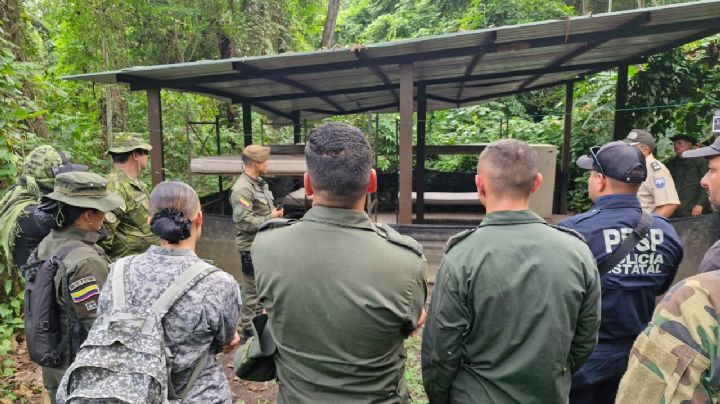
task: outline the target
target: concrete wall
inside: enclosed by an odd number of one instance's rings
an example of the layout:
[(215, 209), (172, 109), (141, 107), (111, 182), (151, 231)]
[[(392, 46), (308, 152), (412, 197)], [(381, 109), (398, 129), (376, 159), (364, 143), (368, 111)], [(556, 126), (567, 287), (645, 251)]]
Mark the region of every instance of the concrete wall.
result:
[[(210, 215), (204, 215), (204, 223), (202, 237), (198, 246), (198, 255), (204, 258), (213, 260), (215, 265), (231, 274), (238, 280), (241, 275), (240, 259), (234, 243), (235, 232), (234, 224), (230, 216)], [(687, 277), (695, 274), (705, 252), (720, 236), (720, 218), (716, 215), (708, 215), (697, 218), (678, 219), (671, 221), (682, 240), (685, 250), (684, 257), (676, 277), (676, 282)], [(428, 262), (428, 281), (433, 283), (439, 265), (442, 259), (444, 245), (448, 238), (471, 226), (431, 225), (396, 225), (397, 230), (414, 238), (423, 244)]]

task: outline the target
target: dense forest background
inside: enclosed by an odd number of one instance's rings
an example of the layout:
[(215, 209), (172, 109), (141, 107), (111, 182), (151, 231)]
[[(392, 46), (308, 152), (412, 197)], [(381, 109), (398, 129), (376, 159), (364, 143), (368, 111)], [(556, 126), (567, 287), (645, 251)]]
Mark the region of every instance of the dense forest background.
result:
[[(109, 133), (128, 130), (147, 133), (146, 97), (123, 86), (99, 86), (60, 79), (66, 75), (116, 69), (137, 65), (150, 65), (311, 50), (324, 47), (366, 44), (466, 30), (683, 2), (662, 0), (209, 0), (0, 0), (0, 193), (16, 180), (19, 162), (35, 147), (46, 142), (70, 153), (73, 160), (87, 164), (94, 170), (105, 173), (110, 164), (101, 151), (105, 150)], [(659, 156), (671, 153), (670, 136), (683, 132), (708, 140), (711, 112), (720, 105), (717, 35), (650, 58), (647, 64), (631, 66), (628, 126), (648, 128), (659, 137)], [(478, 106), (429, 113), (428, 144), (457, 144), (485, 142), (507, 136), (561, 146), (564, 86), (501, 99)], [(242, 145), (241, 114), (238, 107), (190, 94), (163, 92), (163, 113), (166, 161), (169, 179), (184, 179), (187, 171), (186, 121), (211, 121), (220, 116), (223, 153), (237, 153)], [(606, 71), (575, 84), (575, 99), (572, 156), (584, 153), (589, 147), (612, 139), (616, 71)], [(6, 354), (11, 349), (9, 336), (22, 324), (19, 318), (21, 299), (13, 293), (9, 269), (0, 267), (0, 357), (5, 358), (0, 368), (7, 377), (13, 373), (13, 363)], [(379, 119), (379, 170), (395, 170), (395, 114), (384, 114)], [(275, 127), (261, 114), (253, 114), (254, 129), (265, 143), (292, 142), (291, 128)], [(429, 161), (429, 168), (442, 171), (472, 170), (473, 160), (456, 156), (447, 156)], [(571, 191), (570, 208), (578, 211), (588, 206), (582, 173), (576, 172), (577, 186)], [(334, 118), (367, 128), (367, 115)], [(207, 178), (195, 185), (202, 193), (217, 190), (213, 178)], [(7, 382), (0, 380), (0, 395), (11, 394)]]

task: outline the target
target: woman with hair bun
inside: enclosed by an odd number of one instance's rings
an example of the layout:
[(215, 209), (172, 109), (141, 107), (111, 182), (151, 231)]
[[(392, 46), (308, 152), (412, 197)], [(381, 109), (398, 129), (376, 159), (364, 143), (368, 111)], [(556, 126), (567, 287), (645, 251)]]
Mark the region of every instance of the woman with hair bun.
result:
[[(200, 280), (175, 302), (163, 319), (166, 346), (172, 353), (172, 364), (171, 381), (175, 391), (184, 391), (197, 364), (203, 363), (203, 357), (209, 356), (204, 368), (184, 399), (178, 402), (187, 403), (232, 403), (232, 396), (228, 382), (221, 365), (215, 358), (216, 353), (234, 348), (240, 340), (236, 330), (241, 302), (239, 287), (233, 277), (222, 271), (215, 271)], [(161, 239), (160, 246), (153, 245), (144, 253), (130, 258), (126, 264), (124, 280), (128, 303), (137, 306), (150, 306), (184, 270), (200, 259), (195, 252), (196, 245), (201, 233), (203, 218), (199, 199), (195, 191), (183, 182), (166, 181), (156, 186), (150, 195), (151, 231)], [(103, 289), (99, 303), (98, 316), (112, 308), (112, 282), (108, 282)], [(114, 269), (110, 269), (110, 280)]]

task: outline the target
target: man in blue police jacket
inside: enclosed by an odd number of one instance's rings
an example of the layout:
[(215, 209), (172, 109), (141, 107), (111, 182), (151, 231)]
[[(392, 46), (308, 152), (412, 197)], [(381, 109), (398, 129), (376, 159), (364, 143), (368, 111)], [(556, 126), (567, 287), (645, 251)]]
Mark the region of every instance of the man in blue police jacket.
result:
[[(573, 375), (570, 399), (571, 404), (587, 404), (614, 403), (618, 385), (627, 365), (630, 350), (637, 335), (644, 329), (651, 318), (657, 296), (665, 292), (671, 285), (683, 256), (683, 248), (680, 240), (672, 226), (661, 216), (653, 214), (653, 223), (650, 231), (625, 258), (601, 278), (602, 298), (601, 322), (597, 347), (585, 364)], [(575, 230), (584, 236), (598, 264), (619, 247), (622, 241), (639, 223), (641, 216), (641, 206), (636, 194), (647, 175), (646, 159), (637, 148), (619, 141), (607, 143), (603, 148), (593, 147), (588, 154), (577, 159), (577, 166), (590, 171), (588, 186), (589, 195), (594, 204), (589, 211), (572, 217), (559, 224)]]

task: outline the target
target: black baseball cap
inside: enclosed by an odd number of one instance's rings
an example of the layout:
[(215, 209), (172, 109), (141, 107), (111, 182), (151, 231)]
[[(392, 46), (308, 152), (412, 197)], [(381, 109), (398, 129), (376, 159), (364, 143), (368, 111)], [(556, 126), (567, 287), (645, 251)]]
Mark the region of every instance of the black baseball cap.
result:
[(654, 150), (656, 145), (655, 140), (653, 136), (650, 132), (640, 129), (632, 129), (629, 133), (626, 138), (622, 140), (624, 142), (628, 144), (635, 145), (639, 143), (647, 146)]
[(704, 147), (686, 151), (682, 155), (683, 158), (709, 157), (720, 155), (720, 137), (715, 139), (714, 143), (709, 146)]
[(587, 155), (582, 156), (577, 159), (576, 164), (581, 168), (588, 170), (595, 170), (608, 177), (628, 183), (641, 183), (647, 178), (647, 170), (645, 157), (639, 149), (630, 144), (623, 141), (613, 141), (601, 147), (592, 147)]
[(692, 143), (692, 144), (696, 144), (698, 141), (696, 137), (691, 135), (685, 134), (680, 134), (670, 137), (670, 141), (685, 140)]

